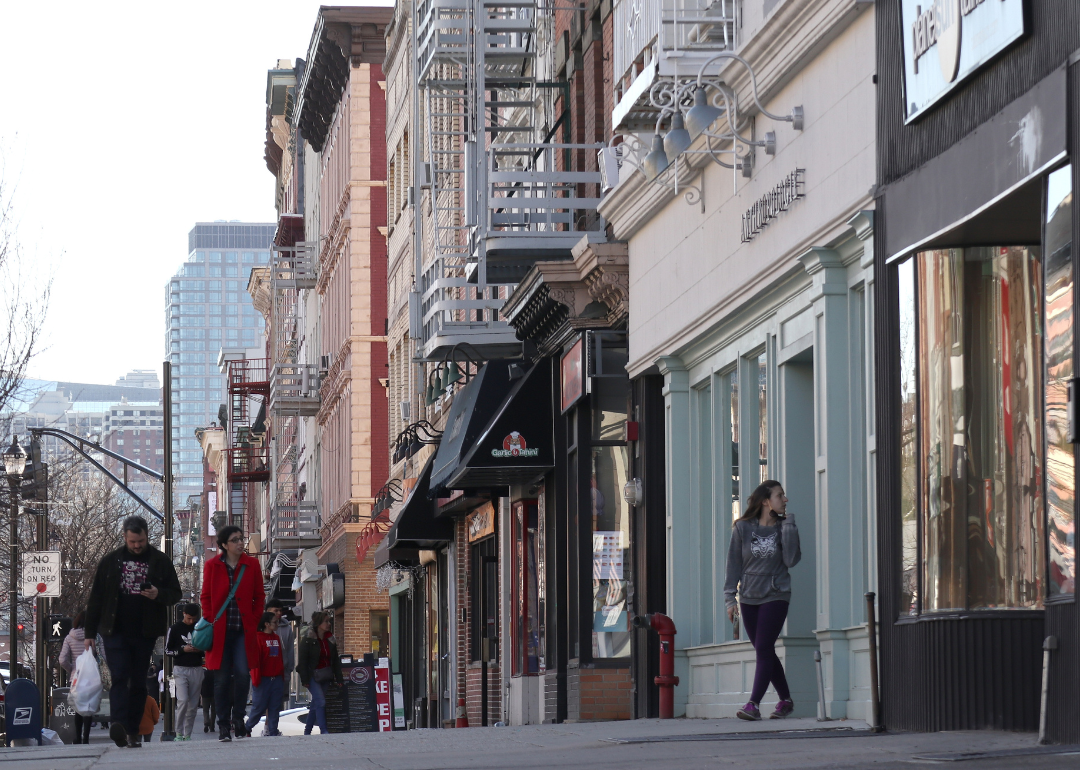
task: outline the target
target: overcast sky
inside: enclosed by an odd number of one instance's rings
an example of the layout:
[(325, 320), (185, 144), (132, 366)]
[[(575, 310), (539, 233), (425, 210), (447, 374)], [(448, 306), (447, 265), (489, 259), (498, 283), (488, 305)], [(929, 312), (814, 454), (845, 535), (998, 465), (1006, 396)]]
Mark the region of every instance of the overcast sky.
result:
[[(0, 2), (0, 49), (11, 73), (0, 113), (0, 160), (5, 186), (13, 186), (20, 238), (36, 275), (54, 277), (44, 348), (30, 367), (32, 377), (109, 384), (133, 368), (160, 369), (164, 354), (165, 283), (187, 257), (187, 234), (195, 222), (217, 219), (274, 222), (273, 179), (264, 162), (266, 72), (281, 58), (305, 57), (320, 3), (307, 0), (187, 0), (181, 3), (52, 0), (48, 3)], [(355, 4), (392, 5), (390, 0)]]

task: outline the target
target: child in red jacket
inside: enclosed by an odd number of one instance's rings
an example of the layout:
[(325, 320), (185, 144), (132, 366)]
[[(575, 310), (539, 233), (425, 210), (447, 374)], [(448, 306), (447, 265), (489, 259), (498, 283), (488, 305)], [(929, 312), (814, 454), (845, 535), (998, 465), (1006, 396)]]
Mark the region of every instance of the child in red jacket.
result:
[(258, 639), (259, 657), (251, 669), (251, 678), (254, 689), (252, 706), (246, 724), (246, 728), (249, 734), (262, 715), (266, 713), (265, 735), (270, 736), (279, 736), (278, 723), (284, 689), (284, 668), (282, 642), (276, 632), (278, 625), (277, 615), (272, 612), (264, 612), (258, 625)]

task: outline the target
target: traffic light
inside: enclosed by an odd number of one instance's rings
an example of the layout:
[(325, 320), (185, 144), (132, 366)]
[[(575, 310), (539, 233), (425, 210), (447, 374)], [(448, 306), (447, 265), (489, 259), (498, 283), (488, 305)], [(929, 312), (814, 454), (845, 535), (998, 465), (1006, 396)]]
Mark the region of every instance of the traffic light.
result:
[(20, 487), (20, 494), (22, 499), (44, 502), (48, 500), (48, 463), (39, 461), (32, 464), (27, 464)]
[(18, 623), (16, 627), (18, 639), (25, 642), (26, 636), (26, 629), (24, 623)]

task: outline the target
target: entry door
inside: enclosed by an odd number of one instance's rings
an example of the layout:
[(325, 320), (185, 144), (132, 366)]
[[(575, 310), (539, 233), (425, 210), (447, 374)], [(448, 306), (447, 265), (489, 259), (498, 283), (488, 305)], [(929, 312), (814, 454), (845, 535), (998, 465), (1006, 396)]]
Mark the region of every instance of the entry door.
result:
[(782, 446), (782, 464), (780, 480), (789, 499), (788, 508), (796, 514), (800, 535), (802, 558), (799, 568), (799, 594), (803, 601), (793, 601), (788, 614), (787, 635), (811, 635), (816, 625), (816, 597), (815, 520), (815, 448), (816, 444), (814, 410), (814, 362), (812, 349), (808, 349), (779, 366)]

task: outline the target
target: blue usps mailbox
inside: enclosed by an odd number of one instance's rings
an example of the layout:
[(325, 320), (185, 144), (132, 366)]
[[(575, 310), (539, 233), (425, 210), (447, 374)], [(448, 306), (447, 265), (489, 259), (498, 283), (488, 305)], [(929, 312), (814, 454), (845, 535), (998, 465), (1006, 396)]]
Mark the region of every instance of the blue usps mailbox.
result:
[(6, 745), (10, 747), (12, 740), (27, 738), (36, 740), (38, 745), (42, 745), (42, 717), (40, 707), (40, 694), (35, 684), (27, 679), (20, 678), (12, 681), (5, 692), (5, 713)]

